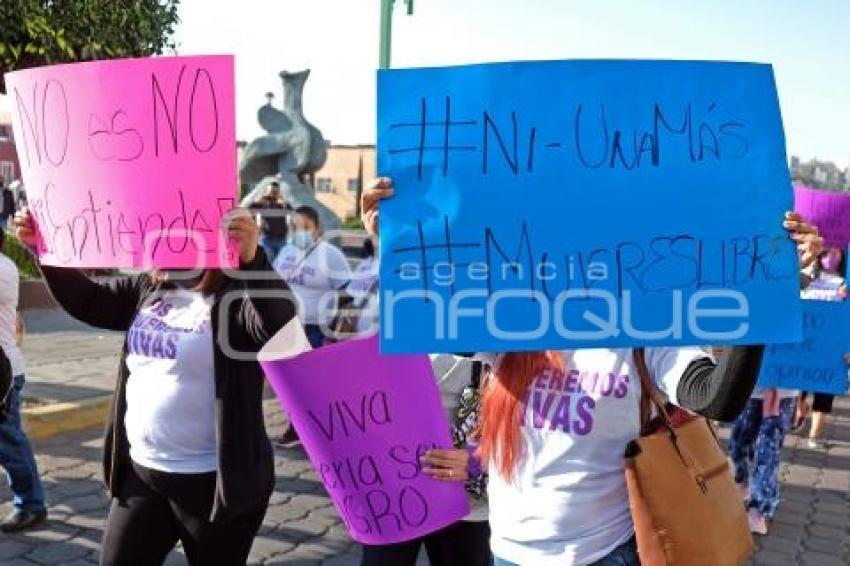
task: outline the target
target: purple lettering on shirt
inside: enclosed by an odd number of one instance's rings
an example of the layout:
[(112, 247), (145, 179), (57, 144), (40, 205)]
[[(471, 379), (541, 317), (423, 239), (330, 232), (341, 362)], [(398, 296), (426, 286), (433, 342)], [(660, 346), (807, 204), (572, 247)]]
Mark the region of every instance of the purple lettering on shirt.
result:
[(548, 415), (555, 397), (555, 395), (551, 393), (546, 395), (545, 401), (542, 400), (544, 394), (538, 390), (533, 393), (533, 424), (536, 429), (540, 429), (545, 425), (545, 420)]
[(163, 336), (161, 333), (157, 333), (152, 337), (151, 356), (155, 358), (164, 358), (163, 345)]
[(603, 381), (605, 384), (602, 389), (601, 394), (602, 396), (606, 397), (610, 396), (613, 391), (615, 384), (616, 379), (616, 375), (612, 373), (608, 373), (607, 377), (603, 377)]
[(595, 407), (595, 402), (593, 398), (585, 396), (578, 400), (576, 410), (577, 418), (573, 423), (573, 430), (576, 435), (588, 435), (593, 429), (593, 414), (592, 412)]
[(150, 356), (150, 351), (151, 337), (149, 333), (144, 331), (138, 331), (138, 346), (137, 353), (141, 355)]
[(618, 381), (617, 387), (614, 393), (614, 396), (621, 399), (625, 397), (628, 391), (629, 385), (629, 375), (620, 375)]
[(549, 384), (549, 388), (556, 391), (561, 390), (563, 386), (564, 376), (562, 372), (557, 371), (553, 371), (553, 375), (551, 376)]
[(178, 337), (176, 334), (171, 333), (166, 336), (164, 351), (164, 354), (167, 359), (175, 359), (177, 354), (176, 349), (176, 345)]
[(580, 383), (578, 379), (579, 374), (578, 370), (573, 369), (568, 372), (565, 382), (564, 389), (568, 393), (582, 392), (581, 389)]
[(547, 389), (547, 380), (550, 375), (550, 370), (545, 370), (540, 373), (535, 380), (535, 384), (534, 387), (538, 389)]
[(554, 431), (560, 426), (564, 433), (571, 433), (570, 420), (570, 403), (571, 399), (570, 395), (561, 395), (551, 420), (550, 429)]

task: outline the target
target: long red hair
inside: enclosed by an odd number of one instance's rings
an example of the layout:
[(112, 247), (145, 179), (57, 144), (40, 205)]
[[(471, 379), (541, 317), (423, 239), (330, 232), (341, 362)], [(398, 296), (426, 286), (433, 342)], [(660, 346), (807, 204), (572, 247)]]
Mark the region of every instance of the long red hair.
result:
[(482, 463), (492, 463), (501, 475), (510, 481), (514, 478), (517, 465), (522, 455), (523, 448), (520, 428), (525, 415), (526, 401), (531, 383), (539, 374), (548, 369), (552, 369), (563, 372), (564, 368), (563, 358), (558, 351), (529, 352), (508, 353), (504, 355), (492, 378), (484, 388), (481, 400), (479, 427), (480, 442), (477, 454)]

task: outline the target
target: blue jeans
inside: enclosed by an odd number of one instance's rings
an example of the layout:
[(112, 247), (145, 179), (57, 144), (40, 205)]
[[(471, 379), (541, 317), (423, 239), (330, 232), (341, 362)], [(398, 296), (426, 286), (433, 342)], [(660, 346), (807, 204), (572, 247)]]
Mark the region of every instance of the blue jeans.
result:
[(747, 507), (757, 509), (765, 518), (772, 519), (779, 505), (779, 486), (778, 475), (781, 453), (785, 437), (790, 430), (795, 404), (793, 397), (780, 400), (779, 416), (763, 417), (763, 402), (759, 399), (751, 399), (743, 412), (735, 422), (729, 443), (729, 453), (735, 468), (735, 481), (739, 484), (750, 486), (750, 499)]
[[(640, 566), (635, 537), (616, 548), (611, 554), (592, 564), (592, 566)], [(496, 556), (494, 566), (534, 566), (532, 565), (521, 565), (501, 559)]]
[(21, 394), (25, 381), (24, 375), (19, 375), (14, 377), (14, 385), (9, 394), (8, 405), (8, 417), (5, 422), (0, 423), (0, 464), (5, 468), (14, 497), (13, 501), (15, 508), (30, 512), (37, 512), (45, 510), (45, 497), (31, 445), (21, 425), (20, 409), (21, 405)]
[(312, 324), (306, 324), (304, 327), (305, 334), (312, 348), (318, 348), (324, 345), (325, 336), (320, 325)]
[(286, 244), (285, 238), (266, 236), (268, 235), (261, 235), (260, 244), (265, 250), (268, 258), (272, 264), (275, 260), (280, 251)]

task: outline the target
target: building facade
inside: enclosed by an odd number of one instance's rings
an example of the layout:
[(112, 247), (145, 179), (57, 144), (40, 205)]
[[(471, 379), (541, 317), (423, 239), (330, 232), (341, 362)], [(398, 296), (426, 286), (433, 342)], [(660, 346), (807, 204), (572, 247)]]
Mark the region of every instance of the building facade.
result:
[(11, 118), (9, 114), (0, 111), (0, 177), (2, 177), (3, 182), (7, 184), (13, 181), (20, 179), (21, 173), (13, 136)]
[(376, 176), (376, 154), (374, 145), (329, 145), (327, 155), (327, 159), (324, 165), (314, 176), (314, 183), (317, 199), (332, 210), (340, 219), (344, 220), (354, 216), (356, 212), (356, 200), (360, 183), (367, 183)]

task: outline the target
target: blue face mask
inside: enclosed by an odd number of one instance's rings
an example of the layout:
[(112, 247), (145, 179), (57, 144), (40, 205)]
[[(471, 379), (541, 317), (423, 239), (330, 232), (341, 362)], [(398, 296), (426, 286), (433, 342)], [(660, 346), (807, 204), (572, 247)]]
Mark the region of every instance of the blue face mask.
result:
[(306, 231), (297, 231), (293, 234), (292, 241), (293, 245), (301, 249), (305, 249), (310, 246), (313, 242), (313, 233)]

